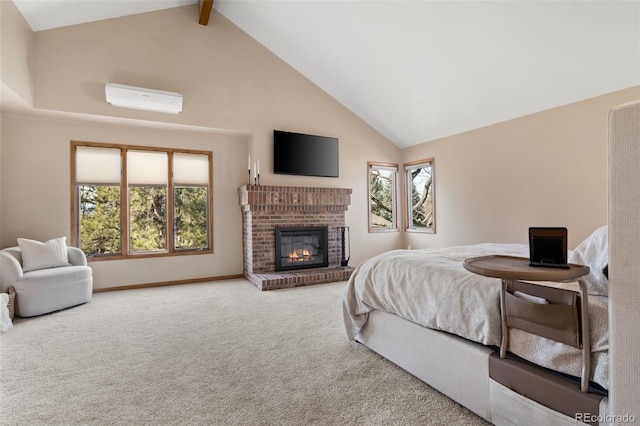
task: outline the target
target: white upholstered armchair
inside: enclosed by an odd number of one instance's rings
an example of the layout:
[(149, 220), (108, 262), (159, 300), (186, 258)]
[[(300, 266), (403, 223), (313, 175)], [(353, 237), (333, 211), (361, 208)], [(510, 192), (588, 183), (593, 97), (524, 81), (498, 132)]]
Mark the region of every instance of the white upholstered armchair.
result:
[(87, 264), (86, 257), (80, 249), (73, 247), (66, 247), (66, 252), (68, 259), (67, 266), (44, 268), (25, 271), (23, 267), (22, 250), (17, 246), (0, 250), (0, 291), (5, 291), (9, 286), (13, 286), (16, 292), (15, 309), (16, 316), (29, 317), (47, 313), (88, 302), (91, 298), (93, 289), (92, 270)]

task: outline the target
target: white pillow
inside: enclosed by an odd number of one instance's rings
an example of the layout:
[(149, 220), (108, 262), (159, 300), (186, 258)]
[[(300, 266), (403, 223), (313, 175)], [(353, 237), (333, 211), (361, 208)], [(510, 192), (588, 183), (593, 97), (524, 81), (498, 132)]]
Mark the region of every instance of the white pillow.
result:
[(22, 253), (22, 261), (23, 271), (26, 272), (41, 269), (65, 266), (69, 266), (68, 255), (66, 243), (66, 237), (61, 237), (42, 242), (18, 237), (17, 241)]
[(608, 264), (608, 226), (605, 225), (594, 232), (581, 243), (573, 250), (568, 259), (569, 263), (585, 265), (590, 267), (590, 273), (586, 276), (582, 278), (587, 286), (588, 294), (604, 296), (608, 296), (608, 280), (603, 271)]

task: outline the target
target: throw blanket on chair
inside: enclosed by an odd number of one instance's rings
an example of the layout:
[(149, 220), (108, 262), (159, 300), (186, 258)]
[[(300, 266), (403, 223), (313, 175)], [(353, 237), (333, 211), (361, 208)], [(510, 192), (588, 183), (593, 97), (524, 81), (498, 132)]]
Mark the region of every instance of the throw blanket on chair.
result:
[(10, 316), (8, 308), (9, 299), (9, 295), (6, 293), (0, 293), (0, 332), (5, 332), (12, 328), (13, 325)]

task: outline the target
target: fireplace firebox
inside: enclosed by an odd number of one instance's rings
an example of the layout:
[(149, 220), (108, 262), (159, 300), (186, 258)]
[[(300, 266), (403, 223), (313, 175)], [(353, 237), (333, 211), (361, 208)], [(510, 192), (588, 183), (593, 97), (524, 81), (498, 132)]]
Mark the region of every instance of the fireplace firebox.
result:
[(275, 227), (275, 237), (276, 271), (282, 271), (326, 267), (328, 266), (328, 227)]

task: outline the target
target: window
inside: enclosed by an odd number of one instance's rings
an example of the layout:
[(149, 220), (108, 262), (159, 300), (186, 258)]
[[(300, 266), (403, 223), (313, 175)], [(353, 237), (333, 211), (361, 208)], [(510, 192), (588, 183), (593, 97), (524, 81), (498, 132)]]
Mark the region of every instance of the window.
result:
[(168, 182), (168, 152), (152, 152), (132, 150), (126, 151), (128, 203), (129, 231), (129, 253), (167, 252), (167, 204)]
[(91, 148), (77, 145), (75, 153), (76, 175), (77, 185), (72, 189), (72, 194), (77, 194), (76, 198), (79, 208), (79, 222), (75, 226), (80, 229), (80, 237), (83, 242), (82, 250), (88, 254), (121, 254), (121, 155), (119, 149), (107, 148)]
[(79, 247), (90, 257), (107, 259), (212, 252), (212, 152), (72, 142), (72, 244)]
[(378, 163), (368, 162), (369, 220), (369, 232), (398, 231), (396, 210), (397, 200), (397, 180), (398, 168), (397, 164), (382, 163)]
[(174, 153), (173, 162), (173, 172), (174, 195), (173, 199), (174, 211), (174, 250), (192, 250), (208, 246), (208, 229), (210, 205), (209, 201), (209, 170), (211, 170), (210, 159), (204, 155), (181, 153)]
[(432, 158), (409, 163), (404, 165), (406, 180), (406, 190), (407, 231), (435, 233), (435, 207), (434, 176), (434, 159)]

